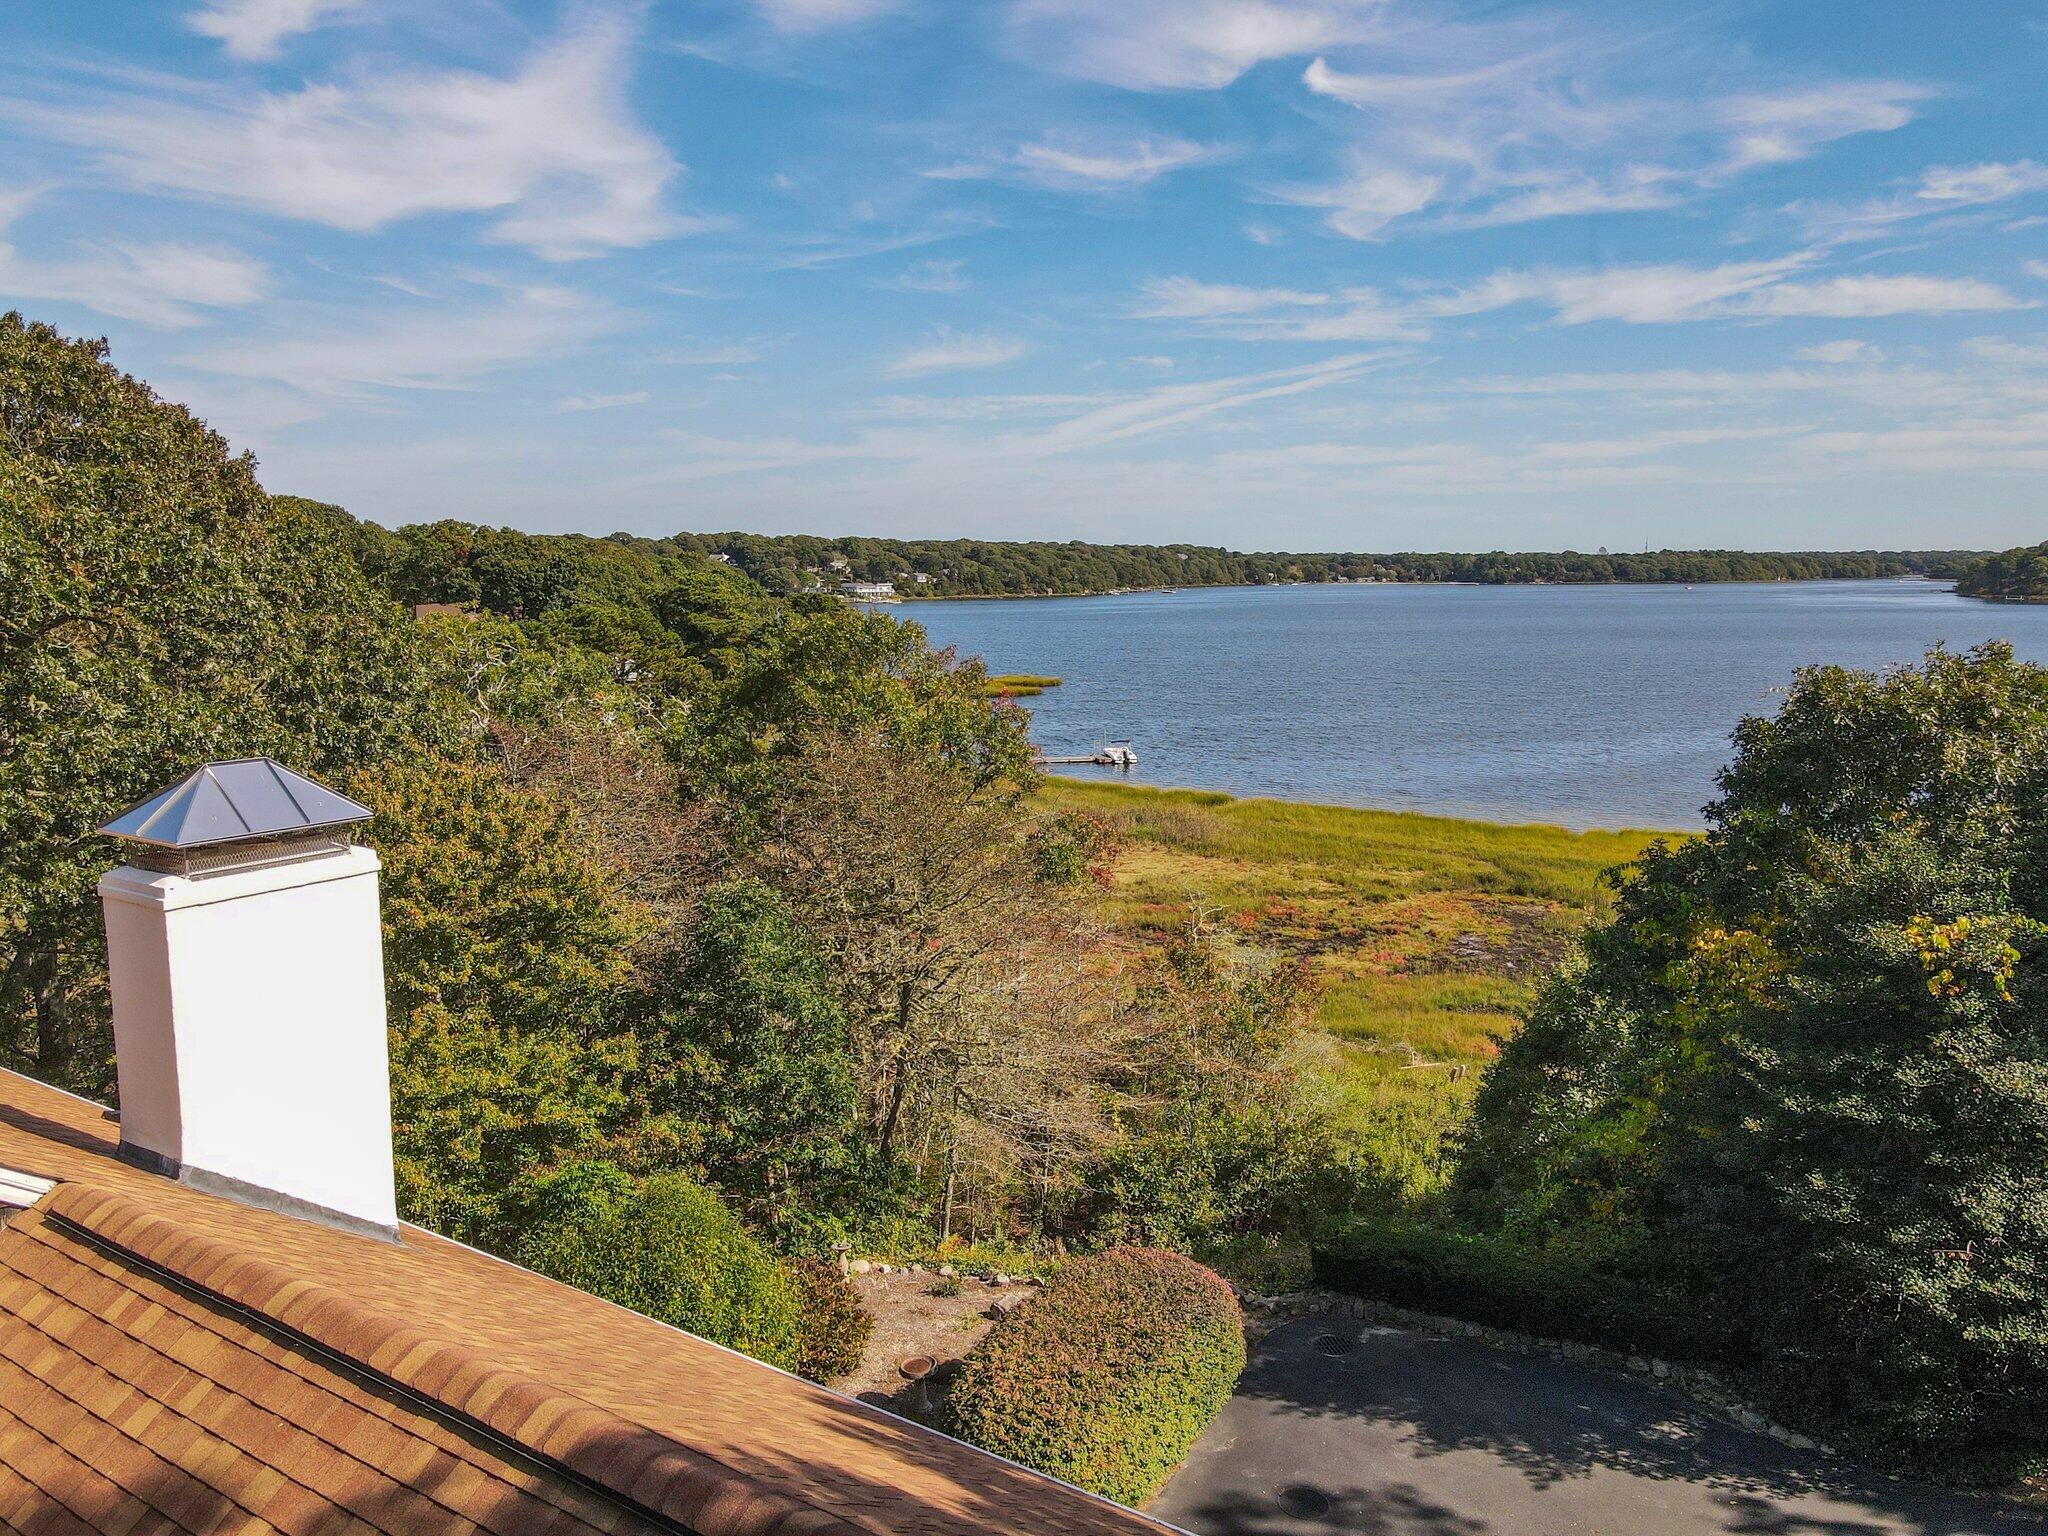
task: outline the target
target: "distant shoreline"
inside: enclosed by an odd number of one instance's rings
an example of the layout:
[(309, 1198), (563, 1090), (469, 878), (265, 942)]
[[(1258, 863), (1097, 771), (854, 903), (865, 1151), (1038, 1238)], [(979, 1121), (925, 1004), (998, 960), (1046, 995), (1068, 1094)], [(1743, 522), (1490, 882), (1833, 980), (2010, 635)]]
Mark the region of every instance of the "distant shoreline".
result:
[[(1545, 587), (1564, 588), (1733, 586), (1738, 585), (1785, 586), (1830, 582), (1894, 583), (1917, 582), (1941, 585), (1955, 592), (1955, 578), (1910, 573), (1901, 575), (1702, 579), (1578, 581), (1542, 580), (1483, 582), (1460, 579), (1411, 579), (1190, 583), (1060, 592), (916, 594), (900, 592), (890, 599), (847, 599), (857, 605), (883, 607), (932, 602), (967, 602), (1036, 601), (1203, 591), (1273, 589), (1296, 587), (1465, 587), (1470, 588)], [(2048, 602), (2048, 598), (2008, 598), (1962, 593), (1985, 601)]]

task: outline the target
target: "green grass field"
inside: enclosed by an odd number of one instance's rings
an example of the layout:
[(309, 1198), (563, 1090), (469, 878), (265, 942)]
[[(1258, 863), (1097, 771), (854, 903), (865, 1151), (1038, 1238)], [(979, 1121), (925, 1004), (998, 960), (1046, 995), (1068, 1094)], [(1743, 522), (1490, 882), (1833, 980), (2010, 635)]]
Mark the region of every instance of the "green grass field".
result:
[(1428, 1192), (1443, 1175), (1443, 1141), (1468, 1108), (1479, 1067), (1494, 1056), (1545, 972), (1608, 898), (1599, 874), (1635, 858), (1660, 833), (1644, 831), (1574, 833), (1553, 826), (1509, 825), (1052, 778), (1042, 792), (1047, 803), (1104, 817), (1123, 841), (1101, 899), (1108, 921), (1134, 937), (1162, 937), (1184, 926), (1192, 912), (1255, 947), (1308, 958), (1320, 983), (1315, 1079), (1332, 1098), (1363, 1152), (1392, 1173), (1411, 1196)]

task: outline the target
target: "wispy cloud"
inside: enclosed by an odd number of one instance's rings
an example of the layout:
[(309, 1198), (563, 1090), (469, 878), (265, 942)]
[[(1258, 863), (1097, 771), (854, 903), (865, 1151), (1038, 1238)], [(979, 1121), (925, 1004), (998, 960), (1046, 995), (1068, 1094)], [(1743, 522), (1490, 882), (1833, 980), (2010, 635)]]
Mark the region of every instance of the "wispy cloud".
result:
[(2022, 339), (1999, 337), (1976, 337), (1965, 343), (1966, 350), (1973, 356), (1988, 362), (2027, 367), (2048, 367), (2048, 334)]
[(897, 9), (899, 0), (752, 0), (764, 18), (780, 31), (800, 34), (867, 21)]
[(33, 256), (20, 251), (6, 239), (9, 223), (27, 206), (34, 193), (0, 196), (0, 293), (10, 298), (76, 304), (100, 314), (165, 329), (195, 326), (206, 318), (202, 311), (243, 307), (263, 299), (269, 288), (269, 274), (262, 263), (231, 249), (174, 242), (141, 242), (105, 239), (72, 247), (61, 255)]
[(1032, 61), (1061, 73), (1131, 89), (1218, 88), (1228, 85), (1255, 65), (1386, 34), (1387, 0), (1087, 0), (1011, 0), (1006, 23), (1012, 45)]
[(610, 394), (588, 394), (567, 396), (557, 402), (556, 410), (571, 413), (598, 411), (644, 404), (651, 398), (647, 390)]
[(1019, 146), (1011, 162), (1025, 176), (1047, 186), (1093, 190), (1111, 190), (1145, 184), (1168, 172), (1204, 163), (1214, 155), (1210, 149), (1192, 142), (1171, 137), (1160, 139), (1138, 139), (1127, 145), (1087, 147), (1048, 140)]
[(1889, 132), (1905, 126), (1914, 118), (1916, 104), (1932, 94), (1927, 88), (1902, 82), (1851, 80), (1773, 93), (1733, 96), (1714, 104), (1713, 112), (1733, 136), (1726, 149), (1723, 169), (1729, 172), (1802, 160), (1827, 142), (1864, 133)]
[(1428, 207), (1445, 187), (1444, 176), (1378, 165), (1361, 157), (1346, 177), (1329, 186), (1283, 189), (1280, 196), (1296, 204), (1327, 209), (1326, 223), (1333, 231), (1353, 239), (1366, 240), (1379, 238), (1389, 224)]
[(964, 272), (964, 261), (956, 258), (927, 258), (912, 263), (884, 285), (904, 292), (955, 293), (966, 291), (972, 284)]
[(385, 390), (441, 390), (469, 388), (487, 376), (518, 364), (566, 355), (614, 327), (618, 318), (608, 309), (566, 289), (533, 286), (500, 294), (484, 302), (441, 305), (424, 314), (417, 307), (326, 315), (292, 315), (270, 334), (242, 338), (186, 354), (180, 360), (186, 367), (221, 376), (272, 381), (312, 395), (361, 400)]
[(1149, 280), (1141, 285), (1140, 298), (1132, 313), (1145, 318), (1188, 318), (1201, 319), (1248, 314), (1282, 308), (1323, 306), (1334, 302), (1332, 296), (1321, 292), (1280, 288), (1269, 288), (1207, 283), (1183, 275)]
[(1106, 404), (1035, 433), (1023, 435), (1007, 445), (1010, 450), (1041, 454), (1057, 454), (1097, 448), (1183, 426), (1213, 415), (1288, 396), (1324, 389), (1354, 380), (1383, 359), (1383, 353), (1357, 353), (1333, 357), (1299, 367), (1185, 383), (1163, 385), (1134, 397)]
[(987, 231), (996, 226), (989, 216), (974, 212), (952, 212), (921, 225), (871, 234), (825, 235), (808, 239), (773, 258), (770, 264), (775, 268), (794, 270), (821, 267), (911, 249)]
[(1840, 365), (1852, 363), (1874, 363), (1883, 361), (1884, 352), (1866, 340), (1844, 339), (1801, 347), (1793, 355), (1800, 360), (1828, 365)]
[(231, 56), (247, 60), (261, 60), (276, 57), (285, 39), (317, 28), (362, 9), (363, 0), (212, 0), (186, 19), (193, 30), (219, 40)]
[(2048, 165), (2024, 160), (1929, 168), (1911, 183), (1886, 196), (1854, 204), (1806, 205), (1799, 209), (1812, 237), (1848, 241), (1882, 238), (1901, 224), (1937, 216), (1961, 213), (2048, 189)]
[(933, 180), (1004, 180), (1056, 190), (1094, 192), (1118, 191), (1144, 185), (1166, 174), (1215, 159), (1213, 148), (1173, 137), (1137, 139), (1121, 143), (1049, 136), (995, 156), (962, 161), (928, 169), (922, 174)]
[[(1836, 81), (1763, 93), (1716, 95), (1683, 78), (1663, 78), (1641, 49), (1595, 36), (1540, 31), (1520, 18), (1480, 27), (1404, 33), (1365, 71), (1347, 70), (1315, 57), (1301, 75), (1309, 93), (1358, 108), (1362, 118), (1348, 173), (1329, 185), (1281, 190), (1287, 200), (1329, 209), (1329, 227), (1354, 239), (1381, 239), (1390, 226), (1427, 212), (1436, 227), (1486, 227), (1577, 215), (1674, 207), (1751, 171), (1804, 159), (1837, 138), (1896, 129), (1911, 120), (1926, 88), (1894, 81)], [(1618, 54), (1630, 55), (1633, 67), (1625, 77), (1605, 78), (1603, 58)]]
[(1324, 292), (1203, 283), (1188, 277), (1154, 279), (1142, 284), (1132, 312), (1140, 318), (1188, 320), (1239, 339), (1308, 340), (1418, 340), (1427, 337), (1430, 322), (1479, 315), (1525, 305), (1547, 309), (1556, 324), (1572, 326), (1608, 321), (1639, 325), (1725, 320), (1766, 320), (1798, 317), (1867, 318), (1911, 314), (1987, 313), (2031, 307), (2029, 302), (1984, 279), (1922, 275), (1807, 277), (1813, 256), (1798, 253), (1785, 257), (1704, 267), (1662, 264), (1576, 269), (1502, 269), (1463, 287), (1422, 288), (1396, 297), (1365, 286)]
[(1024, 354), (1024, 345), (1020, 340), (995, 333), (961, 333), (942, 327), (923, 343), (906, 351), (889, 363), (885, 370), (889, 375), (902, 376), (992, 367), (1011, 362)]
[(1564, 271), (1504, 271), (1466, 289), (1422, 302), (1422, 309), (1445, 315), (1474, 314), (1528, 302), (1550, 309), (1559, 324), (1576, 325), (1608, 320), (1637, 324), (1663, 324), (1720, 319), (1763, 319), (1801, 316), (1835, 318), (1986, 312), (2023, 308), (2026, 303), (1998, 286), (1978, 279), (1919, 275), (1794, 278), (1809, 265), (1805, 255), (1772, 260), (1730, 263), (1709, 267), (1661, 264)]
[(645, 244), (697, 226), (666, 208), (666, 192), (679, 167), (664, 145), (635, 122), (624, 99), (634, 35), (626, 18), (590, 12), (505, 78), (458, 70), (392, 72), (273, 95), (196, 86), (70, 93), (51, 105), (13, 101), (6, 114), (90, 152), (102, 173), (136, 188), (253, 207), (269, 213), (363, 232), (432, 212), (495, 214), (486, 236), (562, 260)]

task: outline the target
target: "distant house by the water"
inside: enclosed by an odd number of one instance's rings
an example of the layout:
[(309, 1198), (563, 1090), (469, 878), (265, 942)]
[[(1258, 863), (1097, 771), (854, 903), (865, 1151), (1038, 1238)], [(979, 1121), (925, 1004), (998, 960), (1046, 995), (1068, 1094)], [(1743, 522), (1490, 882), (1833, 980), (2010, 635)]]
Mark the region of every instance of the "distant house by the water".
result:
[(860, 601), (884, 601), (894, 599), (897, 594), (894, 582), (882, 582), (851, 580), (840, 584), (839, 590), (843, 596)]

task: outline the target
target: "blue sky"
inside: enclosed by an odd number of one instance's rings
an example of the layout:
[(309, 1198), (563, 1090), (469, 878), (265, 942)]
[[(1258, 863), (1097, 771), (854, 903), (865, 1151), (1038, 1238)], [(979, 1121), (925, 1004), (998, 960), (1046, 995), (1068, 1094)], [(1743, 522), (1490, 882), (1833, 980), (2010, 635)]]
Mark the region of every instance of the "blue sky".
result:
[(553, 531), (724, 529), (1212, 541), (1250, 549), (1999, 546), (2048, 537), (2048, 14), (2037, 3), (1459, 4), (1451, 0), (549, 0), (196, 0), (58, 5), (0, 7), (0, 303), (113, 342), (116, 359), (259, 455), (266, 483), (389, 522), (451, 516)]

